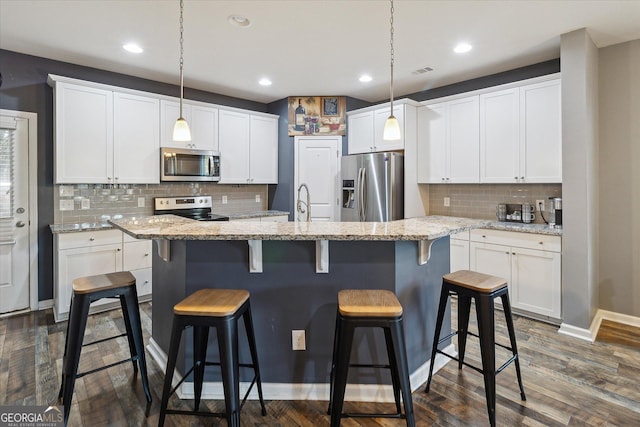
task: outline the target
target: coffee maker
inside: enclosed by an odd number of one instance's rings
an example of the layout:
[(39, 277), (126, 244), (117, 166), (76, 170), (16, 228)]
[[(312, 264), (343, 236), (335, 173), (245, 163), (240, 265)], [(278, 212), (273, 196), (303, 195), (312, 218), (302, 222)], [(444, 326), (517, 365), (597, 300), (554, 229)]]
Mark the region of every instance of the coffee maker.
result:
[(562, 198), (556, 197), (550, 197), (548, 205), (549, 209), (547, 223), (548, 221), (549, 225), (562, 226)]

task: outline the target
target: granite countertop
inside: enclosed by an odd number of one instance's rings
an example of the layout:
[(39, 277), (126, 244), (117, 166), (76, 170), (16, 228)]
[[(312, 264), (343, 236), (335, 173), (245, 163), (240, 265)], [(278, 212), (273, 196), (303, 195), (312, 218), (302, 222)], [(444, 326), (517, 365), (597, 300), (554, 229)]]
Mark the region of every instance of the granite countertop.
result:
[(484, 227), (490, 221), (442, 216), (430, 216), (386, 222), (262, 222), (258, 223), (246, 222), (199, 222), (171, 215), (159, 215), (108, 221), (113, 225), (135, 238), (142, 239), (191, 240), (341, 240), (345, 241), (358, 240), (369, 241), (432, 240), (465, 230)]
[(492, 221), (480, 228), (509, 231), (550, 235), (562, 236), (562, 227), (553, 227), (553, 228), (546, 224), (529, 224), (514, 222), (504, 222)]
[(227, 214), (223, 214), (230, 218), (230, 220), (239, 220), (252, 218), (263, 217), (278, 216), (289, 215), (289, 212), (276, 210), (268, 210), (264, 211), (254, 211), (250, 212)]
[[(93, 222), (61, 224), (51, 224), (50, 228), (53, 234), (68, 233), (90, 231), (95, 231), (109, 229), (114, 229), (113, 225), (106, 221), (104, 222)], [(268, 210), (264, 211), (255, 211), (242, 213), (226, 214), (230, 219), (237, 220), (260, 217), (264, 217), (284, 215), (289, 215), (289, 212), (276, 210)]]

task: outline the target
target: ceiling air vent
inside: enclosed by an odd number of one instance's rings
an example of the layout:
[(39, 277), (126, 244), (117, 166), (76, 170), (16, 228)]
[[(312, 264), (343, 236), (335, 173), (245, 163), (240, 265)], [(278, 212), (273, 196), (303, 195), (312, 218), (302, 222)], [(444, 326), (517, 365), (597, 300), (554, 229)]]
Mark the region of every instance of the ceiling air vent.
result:
[(416, 70), (411, 73), (413, 74), (423, 74), (434, 70), (432, 69), (434, 68), (430, 67), (427, 66)]

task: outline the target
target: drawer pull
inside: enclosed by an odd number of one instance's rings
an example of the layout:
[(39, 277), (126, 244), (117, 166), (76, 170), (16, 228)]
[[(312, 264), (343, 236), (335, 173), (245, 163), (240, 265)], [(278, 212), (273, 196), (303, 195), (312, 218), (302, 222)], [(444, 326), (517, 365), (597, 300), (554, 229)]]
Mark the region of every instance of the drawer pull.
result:
[(539, 244), (542, 245), (545, 243), (541, 241), (540, 240)]
[(147, 284), (150, 282), (147, 280), (146, 279), (144, 283)]
[(145, 253), (144, 255), (145, 257), (149, 256), (149, 253)]
[(117, 248), (116, 251), (118, 251), (118, 252), (122, 250), (119, 248)]
[(90, 241), (94, 241), (96, 239), (94, 237), (90, 237), (89, 239)]
[(482, 235), (482, 238), (486, 238), (486, 235)]
[(508, 255), (510, 253), (507, 251), (504, 253)]
[(512, 255), (516, 255), (516, 253), (514, 252), (512, 252)]

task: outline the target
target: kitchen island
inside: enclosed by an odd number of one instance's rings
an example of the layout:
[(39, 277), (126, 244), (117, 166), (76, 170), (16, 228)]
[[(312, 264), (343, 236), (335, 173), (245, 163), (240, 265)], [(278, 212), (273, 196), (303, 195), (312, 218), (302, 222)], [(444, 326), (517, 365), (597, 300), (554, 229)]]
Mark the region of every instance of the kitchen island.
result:
[[(338, 291), (342, 289), (386, 289), (395, 292), (403, 306), (409, 368), (414, 389), (426, 380), (428, 369), (442, 275), (449, 272), (449, 234), (483, 226), (487, 221), (448, 217), (426, 217), (381, 223), (315, 222), (309, 223), (199, 222), (169, 215), (113, 220), (113, 225), (135, 238), (156, 240), (153, 263), (152, 341), (148, 349), (164, 370), (171, 327), (173, 305), (198, 289), (213, 287), (249, 290), (266, 399), (328, 399), (328, 386)], [(378, 383), (391, 384), (387, 372), (359, 368), (349, 379), (358, 386), (348, 388), (347, 398), (353, 400), (393, 400), (389, 387), (378, 387)], [(370, 330), (357, 335), (352, 358), (355, 363), (386, 362), (383, 331)], [(218, 372), (207, 372), (203, 397), (222, 398)], [(292, 351), (292, 330), (305, 330), (306, 350)], [(183, 373), (191, 360), (190, 336), (179, 357), (178, 370)], [(209, 345), (209, 359), (217, 360), (217, 344), (212, 333)], [(248, 350), (241, 331), (240, 348), (241, 361), (247, 361)], [(181, 391), (182, 397), (192, 397), (192, 383), (186, 382)], [(246, 372), (243, 381), (250, 380), (250, 372)]]

